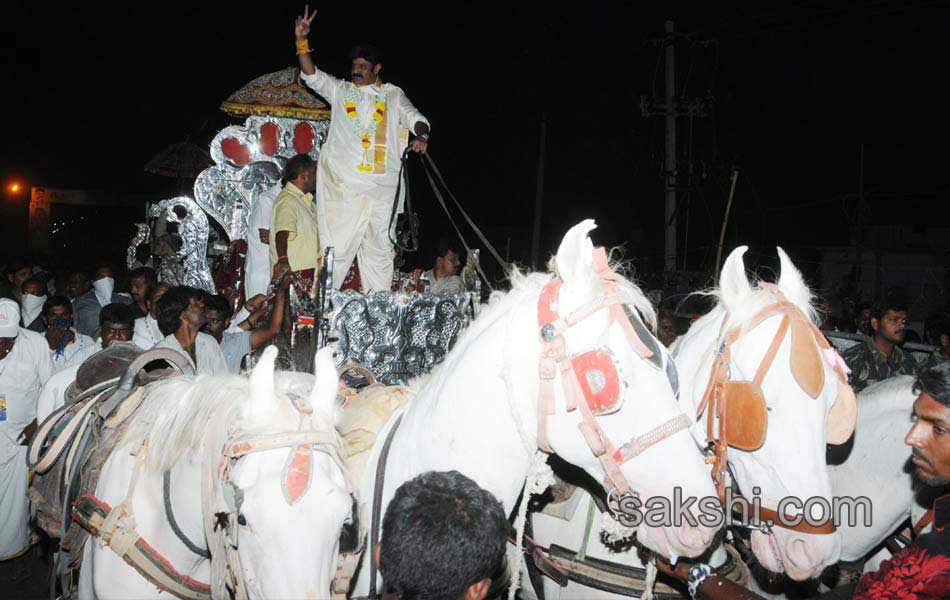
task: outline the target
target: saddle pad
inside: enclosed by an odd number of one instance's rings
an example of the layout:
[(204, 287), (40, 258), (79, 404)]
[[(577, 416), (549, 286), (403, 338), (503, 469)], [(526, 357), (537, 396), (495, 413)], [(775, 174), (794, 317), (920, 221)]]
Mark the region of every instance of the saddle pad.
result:
[(396, 410), (406, 405), (415, 395), (415, 391), (403, 386), (373, 386), (360, 390), (345, 388), (339, 393), (343, 400), (343, 411), (337, 429), (344, 443), (345, 454), (343, 458), (347, 470), (354, 481), (361, 481), (364, 468), (374, 446), (379, 432)]

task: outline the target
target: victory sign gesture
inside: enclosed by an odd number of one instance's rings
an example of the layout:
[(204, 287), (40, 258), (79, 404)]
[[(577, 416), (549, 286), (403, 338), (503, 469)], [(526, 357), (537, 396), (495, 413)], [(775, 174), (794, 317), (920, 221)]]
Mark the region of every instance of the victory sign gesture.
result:
[(309, 11), (309, 5), (305, 5), (305, 11), (302, 17), (298, 16), (295, 21), (295, 34), (297, 40), (306, 40), (310, 31), (312, 22), (315, 17), (317, 11), (315, 9), (311, 14)]

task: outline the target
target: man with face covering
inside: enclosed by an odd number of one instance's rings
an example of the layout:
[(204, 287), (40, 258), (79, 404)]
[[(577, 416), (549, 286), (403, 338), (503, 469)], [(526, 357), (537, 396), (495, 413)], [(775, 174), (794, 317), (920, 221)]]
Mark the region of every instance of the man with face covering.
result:
[[(116, 303), (103, 307), (100, 313), (99, 337), (102, 341), (98, 344), (93, 343), (92, 352), (86, 358), (108, 347), (114, 342), (130, 343), (133, 325), (132, 309), (129, 305)], [(79, 369), (85, 360), (76, 362), (56, 372), (43, 387), (37, 402), (37, 422), (41, 423), (54, 411), (63, 405), (65, 401), (65, 393), (70, 384), (75, 380)], [(50, 302), (60, 297), (54, 296)]]
[(103, 306), (113, 303), (132, 304), (132, 299), (115, 293), (115, 281), (112, 268), (107, 264), (101, 263), (96, 268), (91, 290), (85, 294), (73, 300), (74, 325), (77, 331), (91, 337), (96, 335), (99, 322), (99, 314)]
[(173, 349), (188, 357), (198, 374), (223, 375), (229, 373), (227, 361), (214, 337), (200, 331), (207, 321), (204, 302), (208, 295), (203, 291), (187, 286), (171, 287), (158, 302), (157, 318), (160, 329), (166, 337), (154, 347)]
[(27, 490), (28, 480), (26, 461), (26, 447), (21, 444), (21, 434), (35, 418), (38, 394), (51, 375), (50, 351), (43, 335), (19, 327), (21, 317), (18, 304), (10, 299), (0, 299), (0, 482), (0, 561), (16, 558), (28, 549), (30, 540), (28, 523), (29, 519)]
[[(315, 201), (322, 248), (334, 246), (333, 284), (339, 288), (356, 256), (364, 292), (379, 290), (389, 291), (392, 284), (394, 249), (390, 237), (390, 223), (399, 174), (401, 157), (407, 145), (408, 129), (416, 135), (409, 146), (413, 152), (426, 153), (430, 123), (413, 105), (400, 87), (381, 81), (379, 77), (382, 66), (380, 51), (370, 46), (357, 46), (350, 53), (350, 81), (341, 80), (315, 68), (307, 38), (316, 13), (305, 7), (304, 14), (296, 19), (294, 30), (302, 80), (332, 106), (330, 130), (319, 155)], [(400, 197), (397, 212), (401, 212), (404, 197)]]
[(102, 348), (90, 337), (76, 331), (73, 327), (72, 305), (66, 296), (55, 295), (44, 303), (41, 317), (45, 325), (45, 337), (50, 349), (54, 374), (68, 367), (80, 364), (87, 358)]
[(135, 319), (132, 342), (144, 350), (149, 350), (165, 338), (158, 325), (157, 317), (158, 301), (171, 286), (166, 283), (157, 283), (153, 288), (147, 304), (148, 310), (147, 314), (143, 317)]
[(43, 284), (39, 279), (31, 278), (24, 281), (21, 286), (20, 302), (21, 314), (21, 325), (28, 330), (43, 333), (46, 329), (44, 321), (42, 317), (42, 310), (47, 297)]

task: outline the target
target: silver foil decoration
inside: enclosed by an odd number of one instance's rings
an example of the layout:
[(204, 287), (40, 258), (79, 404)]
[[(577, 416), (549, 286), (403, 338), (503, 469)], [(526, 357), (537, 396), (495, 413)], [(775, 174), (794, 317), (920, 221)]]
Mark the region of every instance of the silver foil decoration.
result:
[(152, 255), (160, 258), (159, 280), (174, 285), (188, 285), (208, 292), (212, 294), (216, 293), (207, 259), (207, 248), (209, 232), (209, 222), (203, 210), (195, 201), (187, 197), (177, 197), (160, 201), (151, 206), (149, 212), (150, 221), (153, 221), (152, 242)]
[[(281, 172), (287, 160), (298, 153), (294, 145), (295, 129), (301, 124), (306, 124), (312, 129), (313, 137), (307, 141), (313, 145), (308, 153), (315, 161), (329, 130), (329, 120), (318, 121), (266, 116), (249, 116), (243, 126), (230, 126), (221, 130), (210, 143), (210, 154), (216, 165), (206, 169), (197, 177), (194, 188), (196, 202), (221, 226), (230, 241), (246, 238), (248, 218), (259, 194), (274, 185), (280, 178)], [(268, 123), (275, 125), (278, 129), (276, 152), (272, 155), (266, 153), (261, 144), (261, 127)], [(226, 142), (246, 153), (248, 160), (247, 164), (240, 164), (227, 156), (221, 145)]]
[(331, 322), (331, 336), (337, 336), (337, 364), (341, 367), (351, 361), (368, 368), (379, 382), (388, 385), (402, 384), (428, 371), (443, 360), (455, 342), (459, 333), (468, 324), (469, 298), (467, 294), (392, 293), (378, 292), (365, 296), (351, 290), (343, 292), (333, 290), (330, 294), (330, 301), (333, 307)]
[(136, 223), (136, 233), (133, 237), (127, 250), (126, 263), (129, 270), (135, 269), (136, 259), (136, 253), (137, 249), (141, 244), (149, 242), (151, 238), (149, 227), (147, 223)]

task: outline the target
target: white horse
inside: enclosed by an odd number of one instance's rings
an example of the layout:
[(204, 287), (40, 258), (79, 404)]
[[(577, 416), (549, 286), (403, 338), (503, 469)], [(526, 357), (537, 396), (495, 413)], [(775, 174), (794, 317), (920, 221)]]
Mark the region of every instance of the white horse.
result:
[[(510, 514), (525, 482), (539, 467), (539, 429), (555, 453), (602, 481), (610, 469), (592, 453), (590, 445), (621, 446), (682, 417), (672, 386), (670, 357), (643, 324), (636, 310), (652, 325), (656, 318), (652, 306), (639, 288), (598, 264), (588, 234), (596, 225), (588, 219), (572, 228), (565, 236), (554, 260), (559, 281), (546, 274), (513, 275), (511, 292), (498, 295), (465, 332), (442, 364), (419, 382), (417, 396), (381, 430), (361, 480), (361, 502), (371, 504), (382, 448), (397, 422), (385, 463), (380, 515), (400, 484), (425, 471), (457, 469), (494, 494)], [(674, 429), (663, 440), (622, 462), (609, 485), (620, 489), (619, 477), (643, 497), (661, 496), (672, 501), (673, 488), (680, 484), (684, 495), (706, 496), (714, 493), (704, 462), (687, 430)], [(597, 349), (612, 359), (577, 375), (590, 388), (594, 399), (570, 397), (562, 389), (572, 360), (562, 360), (552, 381), (554, 401), (548, 415), (539, 386), (539, 370), (545, 372), (540, 324), (558, 319), (567, 356), (575, 358)], [(716, 531), (710, 527), (640, 527), (641, 542), (664, 555), (696, 556), (706, 549)], [(366, 596), (370, 588), (371, 561), (365, 552), (352, 593), (356, 597)], [(629, 325), (615, 321), (611, 306), (625, 307)], [(601, 413), (593, 418), (596, 428), (581, 414), (593, 406)], [(597, 394), (608, 390), (616, 382), (617, 394), (612, 401)], [(626, 327), (639, 332), (639, 342), (631, 342)], [(377, 579), (376, 590), (384, 589)]]
[[(127, 526), (151, 547), (155, 564), (163, 564), (182, 584), (187, 598), (227, 597), (224, 585), (241, 587), (249, 598), (327, 598), (337, 562), (339, 533), (354, 504), (337, 454), (340, 442), (335, 431), (337, 375), (329, 349), (317, 354), (314, 376), (298, 373), (273, 373), (277, 349), (270, 346), (250, 376), (174, 377), (149, 386), (121, 441), (105, 463), (94, 496), (108, 507), (124, 508), (108, 547), (100, 546), (101, 537), (90, 537), (85, 545), (80, 578), (80, 597), (105, 599), (168, 598), (172, 596), (144, 578), (114, 551), (128, 542)], [(221, 534), (231, 512), (230, 537), (222, 542)], [(173, 530), (164, 504), (167, 500), (180, 535)], [(163, 489), (164, 472), (170, 472), (167, 497)]]
[[(730, 449), (728, 462), (741, 488), (750, 494), (754, 486), (759, 488), (763, 506), (774, 507), (780, 498), (789, 495), (830, 498), (831, 486), (825, 464), (826, 432), (826, 414), (835, 401), (838, 378), (830, 365), (823, 362), (824, 384), (817, 398), (808, 396), (794, 380), (789, 360), (790, 342), (784, 340), (760, 386), (768, 409), (768, 425), (762, 447), (746, 452)], [(775, 293), (766, 286), (753, 287), (746, 276), (742, 258), (745, 246), (731, 252), (724, 266), (717, 295), (720, 302), (711, 312), (696, 322), (676, 344), (674, 352), (681, 383), (680, 400), (694, 415), (704, 396), (717, 351), (731, 330), (741, 332), (731, 349), (731, 380), (752, 380), (779, 327), (778, 319), (771, 317), (746, 330), (755, 315), (775, 301)], [(775, 528), (775, 550), (761, 532), (753, 532), (753, 549), (765, 564), (778, 571), (781, 563), (790, 577), (801, 580), (817, 576), (825, 566), (838, 560), (839, 536), (802, 534)], [(617, 552), (603, 544), (598, 530), (587, 527), (588, 494), (578, 489), (584, 496), (568, 522), (539, 512), (534, 515), (533, 529), (535, 541), (544, 546), (553, 544), (572, 549), (586, 548), (586, 555), (626, 566), (644, 568), (635, 552)], [(806, 318), (813, 318), (809, 291), (797, 270), (780, 248), (781, 274), (777, 288)], [(614, 598), (618, 596), (571, 582), (563, 589), (545, 577), (545, 597), (549, 600), (557, 598)], [(715, 567), (724, 563), (728, 556), (720, 546), (707, 559)], [(705, 444), (708, 409), (694, 432), (698, 441)]]

